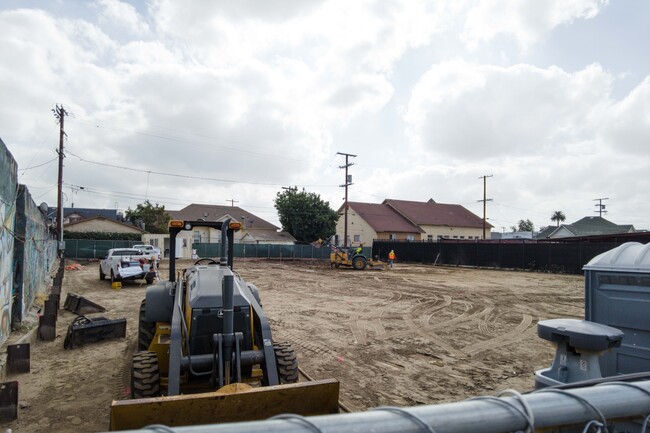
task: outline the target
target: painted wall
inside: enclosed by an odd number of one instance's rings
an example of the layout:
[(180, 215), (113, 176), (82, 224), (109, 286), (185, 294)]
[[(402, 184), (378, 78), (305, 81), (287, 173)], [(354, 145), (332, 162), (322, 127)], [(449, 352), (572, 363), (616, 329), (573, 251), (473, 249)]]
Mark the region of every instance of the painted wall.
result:
[[(432, 241), (436, 242), (439, 236), (451, 239), (482, 239), (483, 233), (483, 228), (456, 227), (425, 225), (421, 225), (420, 227), (426, 232), (422, 236), (422, 240), (428, 240), (428, 235), (432, 235)], [(487, 227), (486, 232), (486, 239), (491, 239), (491, 227)]]
[(122, 224), (108, 220), (99, 218), (100, 219), (93, 219), (86, 221), (79, 222), (69, 226), (64, 226), (64, 231), (72, 233), (77, 232), (103, 232), (126, 233), (142, 233), (137, 227), (129, 227), (128, 225)]
[(0, 138), (0, 220), (2, 224), (0, 231), (0, 344), (6, 340), (10, 332), (13, 282), (14, 247), (14, 239), (13, 234), (15, 226), (15, 204), (17, 192), (17, 166), (14, 159)]
[(50, 233), (46, 224), (46, 218), (35, 203), (25, 185), (19, 185), (16, 203), (16, 239), (14, 245), (14, 297), (12, 311), (12, 325), (23, 320), (27, 312), (32, 306), (38, 294), (46, 292), (49, 282), (50, 273), (56, 258), (56, 241)]
[[(361, 242), (366, 246), (372, 245), (373, 239), (377, 239), (377, 234), (371, 226), (350, 207), (348, 210), (348, 246), (358, 246)], [(336, 224), (336, 233), (338, 237), (340, 246), (344, 245), (345, 222), (345, 218), (342, 214)], [(358, 236), (359, 241), (355, 241), (355, 236)], [(344, 212), (342, 209), (341, 214)]]

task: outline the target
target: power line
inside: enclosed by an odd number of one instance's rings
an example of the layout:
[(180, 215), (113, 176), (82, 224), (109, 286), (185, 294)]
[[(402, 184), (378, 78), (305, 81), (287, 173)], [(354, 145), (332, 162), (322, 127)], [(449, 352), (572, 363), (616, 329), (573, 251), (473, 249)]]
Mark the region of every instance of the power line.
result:
[[(186, 144), (213, 148), (216, 147), (235, 152), (245, 153), (265, 158), (271, 158), (295, 161), (300, 162), (305, 162), (305, 159), (290, 158), (279, 154), (249, 150), (236, 147), (217, 145), (212, 142), (209, 143), (196, 140), (189, 140), (182, 138), (147, 132), (139, 131), (131, 129), (112, 126), (110, 128), (117, 130), (129, 132), (139, 135)], [(214, 140), (229, 142), (240, 145), (250, 147), (250, 144), (229, 139), (225, 139), (217, 137), (169, 128), (165, 128), (170, 130), (202, 137)], [(91, 124), (97, 128), (106, 128), (108, 127), (95, 122), (85, 121), (81, 121)]]
[(20, 169), (17, 171), (25, 171), (37, 168), (44, 166), (53, 162), (59, 158), (59, 156), (56, 157), (48, 161), (41, 164), (25, 168)]
[[(156, 175), (198, 180), (204, 180), (218, 182), (238, 184), (245, 184), (269, 186), (281, 186), (284, 184), (244, 181), (214, 178), (198, 176), (193, 176), (174, 173), (170, 173), (127, 167), (121, 166), (95, 161), (88, 160), (69, 151), (69, 154), (77, 158), (81, 161), (87, 163), (103, 166), (119, 169), (143, 173), (158, 174)], [(300, 186), (307, 187), (332, 188), (337, 187), (332, 185), (302, 185)]]

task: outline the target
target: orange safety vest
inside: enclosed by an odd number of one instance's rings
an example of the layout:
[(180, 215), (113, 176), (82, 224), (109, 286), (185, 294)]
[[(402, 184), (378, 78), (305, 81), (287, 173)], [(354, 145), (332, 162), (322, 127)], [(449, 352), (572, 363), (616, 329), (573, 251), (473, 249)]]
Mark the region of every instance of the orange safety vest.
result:
[(396, 257), (394, 252), (391, 251), (388, 256), (389, 260), (395, 260), (395, 256)]

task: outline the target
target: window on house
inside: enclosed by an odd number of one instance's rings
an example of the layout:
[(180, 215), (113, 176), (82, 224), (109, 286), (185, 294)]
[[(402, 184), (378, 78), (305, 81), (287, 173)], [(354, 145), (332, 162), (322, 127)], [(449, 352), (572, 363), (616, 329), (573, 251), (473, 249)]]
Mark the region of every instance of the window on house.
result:
[(456, 239), (459, 237), (456, 235), (454, 235), (453, 238)]
[(154, 238), (150, 240), (151, 245), (155, 247), (158, 247), (158, 241), (160, 241), (156, 238)]
[(465, 239), (465, 236), (460, 236), (460, 239)]
[(409, 234), (408, 236), (407, 234), (407, 238), (406, 236), (407, 241), (413, 241), (414, 239), (414, 235)]
[(194, 237), (193, 242), (196, 243), (200, 243), (201, 241), (201, 235), (200, 231), (194, 231)]
[(183, 238), (182, 241), (182, 247), (185, 248), (187, 247), (187, 238)]
[(433, 240), (433, 235), (428, 235), (427, 237), (427, 241), (432, 242)]
[(360, 235), (354, 235), (354, 242), (360, 242)]
[(397, 240), (397, 235), (393, 233), (392, 233), (389, 235), (389, 239), (392, 240)]

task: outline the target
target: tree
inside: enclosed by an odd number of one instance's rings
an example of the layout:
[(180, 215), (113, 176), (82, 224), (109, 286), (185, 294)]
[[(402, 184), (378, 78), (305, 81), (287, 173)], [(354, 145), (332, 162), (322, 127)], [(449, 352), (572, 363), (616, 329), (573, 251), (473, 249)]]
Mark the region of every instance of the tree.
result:
[(533, 222), (529, 219), (523, 220), (524, 219), (520, 220), (519, 219), (517, 230), (515, 231), (525, 232), (523, 231), (528, 231), (533, 232), (534, 230), (534, 226)]
[(552, 216), (551, 219), (551, 221), (555, 221), (556, 222), (558, 227), (559, 227), (560, 222), (564, 222), (566, 219), (566, 217), (562, 211), (555, 211)]
[(140, 226), (140, 223), (144, 224), (143, 228), (149, 233), (168, 233), (168, 225), (171, 217), (166, 212), (164, 206), (159, 206), (158, 204), (152, 205), (150, 201), (146, 200), (143, 204), (138, 204), (135, 210), (133, 210), (129, 207), (125, 213), (125, 218), (134, 224)]
[(336, 231), (336, 223), (338, 219), (338, 214), (330, 208), (329, 202), (323, 201), (318, 194), (313, 193), (309, 193), (304, 190), (298, 191), (297, 187), (286, 188), (282, 191), (277, 193), (274, 203), (279, 215), (280, 222), (284, 231), (288, 232), (300, 242), (312, 242), (318, 239), (327, 239), (334, 235)]

